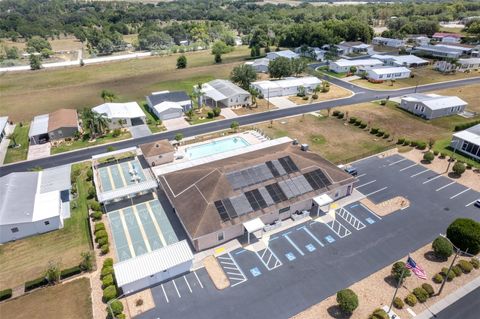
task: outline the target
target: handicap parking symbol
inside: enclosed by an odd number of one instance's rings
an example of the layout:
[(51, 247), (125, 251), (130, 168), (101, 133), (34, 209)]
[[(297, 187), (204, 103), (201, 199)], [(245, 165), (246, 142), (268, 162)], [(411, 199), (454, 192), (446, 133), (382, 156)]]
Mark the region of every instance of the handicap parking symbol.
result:
[(375, 222), (372, 218), (368, 217), (367, 219), (366, 217), (366, 221), (370, 224), (376, 223)]
[(296, 259), (295, 255), (292, 253), (290, 252), (286, 254), (285, 255), (289, 261), (292, 261)]
[(332, 243), (335, 242), (335, 239), (330, 235), (326, 236), (325, 238), (328, 243)]
[(315, 246), (313, 244), (309, 244), (304, 247), (310, 252), (312, 252), (316, 250)]
[(260, 274), (261, 276), (261, 271), (257, 268), (259, 267), (255, 267), (251, 269), (250, 270), (251, 274), (255, 277), (259, 276)]

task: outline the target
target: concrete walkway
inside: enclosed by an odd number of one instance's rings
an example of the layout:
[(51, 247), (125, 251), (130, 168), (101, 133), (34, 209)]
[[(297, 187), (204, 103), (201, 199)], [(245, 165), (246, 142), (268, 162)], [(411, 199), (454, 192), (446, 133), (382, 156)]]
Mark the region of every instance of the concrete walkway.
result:
[(48, 157), (50, 156), (51, 144), (49, 143), (43, 143), (45, 144), (31, 145), (30, 144), (28, 151), (27, 160), (31, 160), (43, 158)]
[(419, 319), (428, 319), (432, 317), (432, 313), (437, 314), (449, 306), (465, 296), (480, 286), (480, 277), (478, 277), (455, 291), (430, 307), (431, 312), (427, 310), (424, 311), (415, 317)]
[(189, 127), (190, 125), (182, 116), (181, 118), (177, 118), (173, 119), (165, 120), (162, 122), (168, 131), (180, 130), (181, 129)]
[(295, 107), (298, 106), (298, 105), (288, 99), (288, 97), (273, 97), (269, 99), (270, 103), (271, 103), (280, 109), (285, 108)]
[(228, 108), (222, 108), (221, 111), (221, 116), (224, 116), (226, 120), (227, 119), (232, 119), (238, 117), (238, 116), (232, 109)]

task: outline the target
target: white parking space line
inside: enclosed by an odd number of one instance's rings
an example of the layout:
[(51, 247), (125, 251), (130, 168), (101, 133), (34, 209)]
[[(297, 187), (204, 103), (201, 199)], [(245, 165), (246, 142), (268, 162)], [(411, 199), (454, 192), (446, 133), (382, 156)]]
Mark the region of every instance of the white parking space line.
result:
[(380, 189), (379, 189), (370, 193), (366, 195), (365, 196), (367, 197), (382, 191), (388, 188), (389, 187), (385, 187)]
[(328, 227), (340, 238), (343, 238), (350, 235), (351, 233), (351, 231), (345, 227), (345, 226), (335, 219), (333, 221), (325, 224)]
[(179, 297), (180, 299), (181, 297), (181, 296), (178, 289), (176, 284), (175, 281), (176, 280), (172, 280), (174, 286)]
[(302, 229), (308, 234), (322, 247), (324, 247), (323, 243), (307, 228), (305, 227), (307, 226), (304, 226), (300, 228)]
[(437, 192), (453, 184), (455, 184), (455, 182), (451, 182), (451, 183), (445, 185), (435, 190), (437, 191)]
[(288, 235), (288, 234), (292, 232), (288, 232), (288, 233), (282, 235), (299, 253), (303, 256), (305, 255), (303, 251), (298, 247)]
[(360, 206), (362, 206), (362, 207), (373, 215), (380, 220), (382, 219), (382, 218), (371, 210), (361, 203), (360, 202)]
[(412, 175), (410, 177), (412, 178), (422, 174), (431, 171), (428, 169), (425, 170), (420, 172)]
[(399, 170), (401, 172), (408, 169), (413, 167), (416, 166), (417, 166), (417, 164), (413, 164), (411, 165)]
[(162, 290), (164, 294), (165, 298), (167, 302), (168, 304), (169, 302), (169, 301), (168, 297), (164, 288), (164, 286), (165, 285), (161, 284)]
[(358, 219), (352, 214), (349, 211), (342, 207), (335, 213), (343, 219), (353, 227), (357, 230), (360, 230), (366, 227), (366, 225)]
[(230, 286), (233, 287), (246, 281), (247, 281), (247, 278), (229, 251), (228, 255), (230, 259), (234, 264), (237, 269), (238, 273), (233, 274), (236, 276), (238, 276), (242, 278), (233, 277), (229, 276), (229, 279), (237, 280), (239, 281), (234, 284)]
[(464, 193), (470, 190), (470, 188), (468, 188), (460, 192), (455, 195), (454, 195), (451, 197), (449, 198), (451, 199), (455, 198)]
[(194, 272), (195, 275), (197, 280), (199, 283), (202, 289), (204, 288), (203, 285), (200, 280), (196, 272)]
[(434, 177), (422, 183), (422, 184), (426, 184), (441, 177), (442, 177), (442, 175), (438, 175)]
[(371, 181), (358, 186), (355, 187), (358, 188), (359, 188), (373, 183), (377, 181), (375, 180), (373, 180)]
[(192, 292), (192, 290), (190, 285), (188, 281), (184, 275), (183, 277), (187, 285), (190, 292), (191, 294)]
[(358, 178), (368, 175), (365, 173), (363, 174), (357, 175), (356, 178)]
[(388, 166), (392, 166), (396, 164), (404, 161), (408, 159), (404, 158), (402, 159), (389, 164)]
[[(270, 271), (283, 265), (283, 264), (275, 254), (268, 246), (263, 252), (261, 255), (256, 251), (254, 252), (268, 270)], [(273, 257), (275, 261), (275, 262), (273, 266), (269, 266), (272, 259)], [(269, 254), (268, 257), (267, 261), (264, 260), (264, 258), (267, 254), (268, 253)]]
[(468, 207), (474, 204), (477, 200), (476, 200), (472, 201), (472, 202), (467, 204), (467, 205), (464, 206), (467, 207)]

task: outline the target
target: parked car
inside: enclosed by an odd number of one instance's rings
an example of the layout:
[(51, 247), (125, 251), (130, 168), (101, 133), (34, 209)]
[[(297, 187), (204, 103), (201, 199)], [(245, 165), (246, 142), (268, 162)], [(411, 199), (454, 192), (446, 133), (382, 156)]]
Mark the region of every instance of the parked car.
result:
[(476, 200), (476, 201), (474, 205), (479, 208), (480, 208), (480, 199)]
[(353, 176), (357, 176), (358, 172), (356, 168), (349, 166), (351, 167), (346, 167), (345, 166), (344, 171)]

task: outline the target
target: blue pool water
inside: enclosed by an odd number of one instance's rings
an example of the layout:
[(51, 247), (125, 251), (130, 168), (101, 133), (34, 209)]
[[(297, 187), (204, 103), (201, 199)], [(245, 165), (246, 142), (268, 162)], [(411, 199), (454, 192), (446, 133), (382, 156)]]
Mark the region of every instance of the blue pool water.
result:
[(194, 159), (201, 158), (207, 156), (225, 152), (241, 148), (250, 145), (247, 141), (240, 137), (231, 137), (223, 139), (214, 141), (212, 142), (190, 147), (186, 149), (186, 154), (190, 159)]

